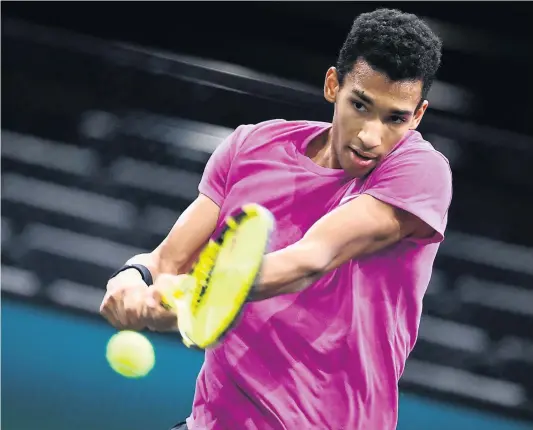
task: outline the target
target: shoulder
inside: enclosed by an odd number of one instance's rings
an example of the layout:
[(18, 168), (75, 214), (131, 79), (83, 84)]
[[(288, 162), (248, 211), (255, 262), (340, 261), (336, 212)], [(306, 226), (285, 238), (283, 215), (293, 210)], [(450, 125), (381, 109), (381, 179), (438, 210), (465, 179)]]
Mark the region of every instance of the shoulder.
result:
[(239, 152), (256, 149), (267, 145), (284, 141), (289, 142), (296, 142), (304, 139), (313, 132), (327, 127), (330, 124), (310, 121), (289, 121), (282, 119), (274, 119), (254, 124), (248, 124), (239, 126), (234, 132), (239, 134)]
[(442, 165), (444, 167), (450, 168), (449, 160), (418, 132), (416, 131), (412, 131), (399, 146), (397, 151), (393, 151), (392, 158), (403, 159), (411, 158), (417, 160), (423, 160), (429, 163)]
[(381, 173), (389, 172), (393, 170), (410, 170), (419, 175), (449, 177), (451, 181), (452, 172), (449, 160), (428, 141), (424, 139), (419, 132), (414, 131), (409, 133), (383, 161), (375, 170), (371, 176), (379, 177)]
[(432, 237), (431, 241), (442, 240), (453, 192), (452, 185), (452, 175), (449, 163), (446, 157), (438, 151), (428, 142), (423, 139), (420, 134), (415, 132), (410, 134), (402, 141), (396, 147), (371, 174), (365, 183), (363, 192), (404, 211), (414, 215), (439, 233)]
[(304, 129), (308, 128), (312, 128), (320, 125), (324, 126), (328, 123), (316, 122), (317, 121), (297, 120), (273, 119), (254, 124), (246, 125), (252, 130), (258, 132), (267, 132), (282, 133), (287, 131)]
[(408, 134), (394, 149), (376, 168), (365, 180), (362, 188), (362, 192), (373, 192), (380, 195), (386, 195), (399, 201), (412, 201), (423, 200), (432, 201), (436, 199), (444, 205), (451, 201), (453, 191), (452, 172), (447, 158), (422, 137), (418, 132)]

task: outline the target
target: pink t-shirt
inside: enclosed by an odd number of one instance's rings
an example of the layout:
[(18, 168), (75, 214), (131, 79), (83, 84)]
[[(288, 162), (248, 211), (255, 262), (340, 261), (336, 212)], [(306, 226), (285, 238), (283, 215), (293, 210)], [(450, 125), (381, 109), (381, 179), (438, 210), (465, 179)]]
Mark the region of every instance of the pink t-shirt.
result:
[(206, 351), (204, 364), (198, 376), (192, 414), (187, 421), (190, 430), (279, 430), (391, 430), (396, 428), (398, 409), (398, 383), (406, 360), (415, 343), (422, 309), (422, 299), (429, 282), (435, 257), (445, 230), (452, 191), (450, 167), (447, 160), (415, 131), (409, 132), (366, 179), (348, 179), (343, 171), (321, 167), (305, 156), (306, 144), (332, 125), (318, 122), (273, 120), (255, 125), (241, 126), (217, 148), (206, 166), (199, 190), (221, 207), (219, 229), (225, 217), (236, 212), (244, 203), (255, 202), (267, 207), (276, 218), (276, 227), (271, 245), (271, 252), (283, 248), (299, 240), (317, 220), (340, 205), (364, 193), (415, 214), (436, 230), (437, 234), (426, 240), (406, 239), (373, 255), (350, 261), (328, 274), (300, 293), (280, 296), (246, 305), (239, 323), (217, 347)]

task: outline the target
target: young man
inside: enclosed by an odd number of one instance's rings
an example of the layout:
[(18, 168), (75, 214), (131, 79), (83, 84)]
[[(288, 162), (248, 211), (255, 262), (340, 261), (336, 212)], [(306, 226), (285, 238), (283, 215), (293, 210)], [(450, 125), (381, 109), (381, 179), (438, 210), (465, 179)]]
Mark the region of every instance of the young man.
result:
[(101, 312), (117, 328), (168, 330), (176, 329), (176, 315), (159, 307), (160, 291), (175, 275), (186, 271), (200, 248), (222, 224), (225, 217), (250, 201), (266, 206), (277, 218), (271, 253), (267, 255), (254, 298), (244, 309), (242, 319), (218, 347), (206, 351), (204, 364), (197, 381), (192, 414), (179, 428), (220, 430), (241, 429), (391, 430), (396, 427), (398, 408), (398, 383), (406, 360), (415, 343), (423, 300), (439, 245), (443, 239), (452, 192), (451, 172), (447, 160), (415, 131), (428, 106), (426, 97), (441, 60), (441, 42), (418, 17), (393, 10), (380, 10), (357, 17), (340, 53), (336, 67), (327, 70), (323, 96), (335, 106), (332, 123), (275, 120), (255, 125), (241, 126), (216, 149), (205, 169), (197, 200), (185, 211), (161, 245), (151, 253), (134, 257), (127, 264), (143, 265), (123, 270), (109, 281)]

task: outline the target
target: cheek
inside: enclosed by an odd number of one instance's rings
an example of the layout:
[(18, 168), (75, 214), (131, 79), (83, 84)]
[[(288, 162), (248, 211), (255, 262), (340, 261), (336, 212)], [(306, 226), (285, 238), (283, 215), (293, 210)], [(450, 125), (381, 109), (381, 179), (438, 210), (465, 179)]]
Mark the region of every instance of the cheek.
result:
[(361, 119), (353, 109), (351, 106), (344, 106), (337, 111), (337, 118), (336, 125), (338, 128), (340, 137), (346, 140), (351, 140), (355, 134), (356, 136), (361, 126)]
[(396, 145), (409, 131), (410, 126), (406, 125), (400, 127), (396, 127), (386, 128), (382, 138), (382, 142), (383, 152), (386, 153), (390, 152)]

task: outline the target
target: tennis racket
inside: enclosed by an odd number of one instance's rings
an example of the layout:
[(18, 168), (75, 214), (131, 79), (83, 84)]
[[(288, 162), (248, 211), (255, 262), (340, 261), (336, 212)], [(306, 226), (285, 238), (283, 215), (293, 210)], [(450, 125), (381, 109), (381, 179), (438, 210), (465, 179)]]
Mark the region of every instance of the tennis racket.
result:
[(178, 314), (178, 326), (185, 346), (206, 349), (216, 344), (235, 324), (259, 274), (270, 236), (274, 226), (274, 218), (268, 210), (257, 204), (249, 204), (242, 207), (239, 213), (226, 219), (224, 228), (216, 238), (211, 239), (201, 252), (195, 265), (190, 273), (163, 298), (162, 306), (176, 309)]

